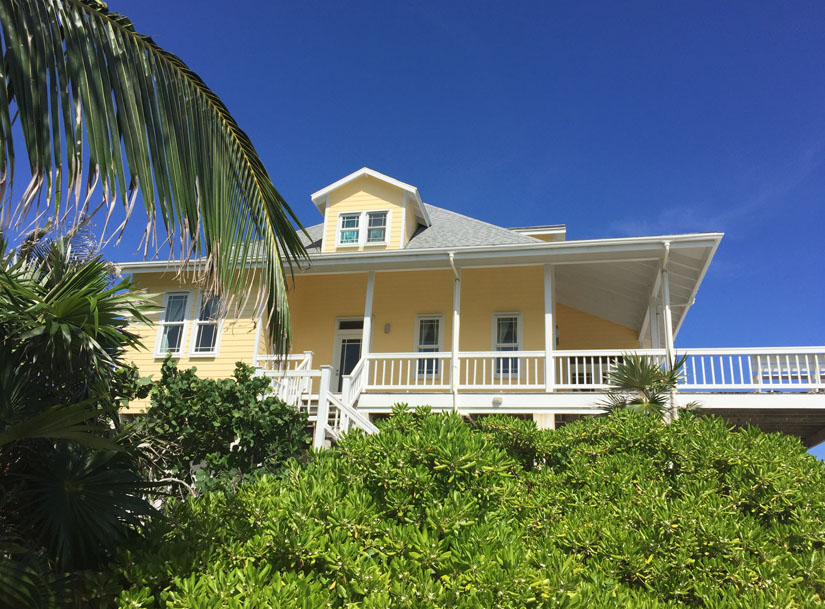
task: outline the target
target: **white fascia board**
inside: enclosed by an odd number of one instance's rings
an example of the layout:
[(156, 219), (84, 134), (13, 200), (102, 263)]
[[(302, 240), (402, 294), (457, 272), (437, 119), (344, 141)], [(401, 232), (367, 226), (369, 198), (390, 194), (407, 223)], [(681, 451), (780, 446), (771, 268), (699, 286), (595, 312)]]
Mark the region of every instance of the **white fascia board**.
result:
[[(477, 246), (446, 248), (430, 248), (348, 253), (328, 253), (310, 254), (310, 272), (336, 272), (336, 267), (340, 268), (340, 272), (353, 272), (340, 267), (358, 267), (361, 271), (376, 267), (425, 268), (449, 267), (448, 253), (452, 252), (457, 265), (464, 261), (473, 266), (517, 265), (532, 257), (547, 262), (594, 262), (610, 260), (633, 260), (640, 257), (647, 259), (658, 259), (664, 256), (663, 242), (669, 242), (672, 248), (711, 248), (714, 253), (723, 236), (723, 233), (693, 233), (693, 234), (551, 242), (541, 242), (500, 246)], [(117, 263), (120, 268), (132, 272), (157, 272), (178, 270), (177, 263), (168, 261), (140, 261)], [(190, 261), (185, 270), (194, 270), (201, 267), (202, 261)], [(712, 252), (706, 260), (704, 268), (705, 273), (712, 257)]]
[(704, 266), (695, 282), (689, 299), (688, 300), (688, 306), (683, 309), (682, 313), (673, 333), (674, 340), (675, 340), (691, 306), (692, 306), (701, 284), (702, 283), (721, 241), (722, 233), (715, 242), (708, 253)]
[(670, 242), (672, 248), (714, 248), (722, 237), (719, 233), (672, 235), (652, 237), (530, 243), (501, 246), (480, 246), (445, 248), (429, 248), (363, 253), (338, 253), (314, 254), (310, 256), (311, 266), (320, 271), (339, 266), (357, 266), (369, 268), (398, 264), (402, 268), (413, 263), (419, 268), (449, 266), (448, 254), (453, 252), (455, 261), (458, 266), (463, 262), (470, 266), (490, 266), (550, 262), (560, 263), (571, 262), (595, 262), (609, 260), (608, 256), (618, 261), (643, 258), (652, 260), (664, 258), (664, 241)]
[(350, 182), (364, 176), (369, 176), (401, 189), (411, 194), (413, 199), (417, 205), (418, 211), (417, 215), (423, 222), (426, 226), (430, 226), (431, 222), (418, 190), (415, 186), (408, 184), (377, 171), (371, 169), (367, 167), (362, 168), (311, 194), (311, 199), (318, 209), (323, 211), (323, 206), (328, 205), (329, 199), (328, 195), (333, 191)]

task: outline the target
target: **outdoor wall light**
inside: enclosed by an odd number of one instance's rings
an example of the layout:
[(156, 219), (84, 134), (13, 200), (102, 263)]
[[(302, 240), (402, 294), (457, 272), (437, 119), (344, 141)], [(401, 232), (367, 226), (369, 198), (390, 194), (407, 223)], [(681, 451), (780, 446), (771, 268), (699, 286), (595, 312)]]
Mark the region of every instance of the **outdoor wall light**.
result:
[(391, 329), (391, 327), (390, 323), (386, 323), (384, 326), (384, 332), (385, 334), (389, 334)]
[(492, 399), (492, 404), (497, 407), (502, 405), (503, 401), (503, 397), (497, 396)]

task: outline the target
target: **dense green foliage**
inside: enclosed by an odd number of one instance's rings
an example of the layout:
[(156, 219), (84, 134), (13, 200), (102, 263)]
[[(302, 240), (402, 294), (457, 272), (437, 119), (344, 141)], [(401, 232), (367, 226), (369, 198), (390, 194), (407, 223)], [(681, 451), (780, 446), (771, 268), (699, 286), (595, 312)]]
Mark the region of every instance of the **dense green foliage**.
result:
[(254, 368), (238, 362), (232, 379), (200, 379), (195, 368), (180, 371), (172, 358), (167, 358), (162, 367), (161, 379), (153, 384), (150, 410), (133, 424), (133, 433), (151, 460), (151, 468), (156, 478), (171, 478), (180, 480), (197, 491), (235, 485), (249, 475), (275, 471), (289, 458), (301, 453), (308, 447), (307, 416), (273, 396), (259, 398), (268, 392), (269, 378), (253, 376)]
[(63, 571), (98, 565), (151, 510), (143, 496), (146, 486), (138, 474), (135, 462), (119, 442), (117, 411), (121, 401), (134, 395), (136, 370), (123, 364), (124, 348), (140, 344), (136, 336), (127, 331), (128, 319), (142, 319), (149, 306), (141, 296), (130, 292), (131, 282), (114, 276), (111, 266), (101, 260), (82, 233), (76, 231), (53, 240), (40, 233), (32, 235), (15, 250), (8, 250), (0, 236), (0, 602), (10, 602), (14, 606), (43, 606), (62, 596), (68, 582)]
[(413, 607), (736, 607), (752, 609), (820, 606), (825, 593), (825, 470), (794, 438), (764, 434), (757, 430), (730, 431), (721, 420), (687, 414), (671, 425), (630, 411), (616, 411), (610, 417), (580, 421), (555, 431), (539, 431), (529, 422), (490, 416), (473, 428), (455, 416), (399, 410), (375, 436), (349, 435), (337, 448), (314, 455), (308, 464), (293, 463), (284, 477), (266, 477), (230, 493), (215, 492), (170, 506), (168, 520), (155, 523), (144, 544), (122, 554), (119, 570), (127, 585), (119, 597), (120, 607), (218, 608)]

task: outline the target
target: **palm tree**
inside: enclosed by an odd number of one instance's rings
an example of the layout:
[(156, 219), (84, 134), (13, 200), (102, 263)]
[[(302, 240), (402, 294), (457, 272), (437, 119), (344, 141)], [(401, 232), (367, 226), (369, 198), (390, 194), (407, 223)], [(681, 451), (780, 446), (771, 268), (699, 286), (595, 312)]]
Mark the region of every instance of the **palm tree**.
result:
[(33, 607), (47, 605), (62, 595), (56, 571), (96, 565), (152, 511), (144, 496), (149, 486), (142, 481), (136, 463), (119, 437), (117, 411), (121, 399), (132, 397), (134, 369), (123, 365), (124, 348), (139, 345), (138, 337), (128, 331), (129, 318), (145, 320), (145, 312), (154, 306), (131, 290), (130, 280), (113, 276), (113, 267), (87, 247), (83, 231), (73, 231), (57, 239), (48, 239), (41, 231), (25, 239), (19, 249), (8, 251), (0, 236), (0, 600), (0, 605)]
[[(166, 229), (169, 245), (181, 255), (181, 264), (192, 256), (204, 258), (200, 277), (207, 288), (230, 302), (243, 300), (254, 291), (263, 307), (273, 346), (281, 352), (289, 348), (290, 330), (285, 275), (306, 253), (292, 224), (300, 222), (274, 186), (251, 142), (216, 95), (181, 59), (158, 46), (151, 38), (137, 33), (128, 18), (111, 12), (101, 0), (0, 0), (0, 226), (7, 228), (50, 216), (60, 223), (83, 221), (96, 210), (106, 214), (101, 239), (120, 238), (133, 210), (136, 194), (140, 190), (147, 217), (142, 248), (156, 247), (156, 226)], [(19, 199), (12, 199), (18, 132), (22, 132), (31, 179)], [(126, 220), (118, 227), (108, 227), (117, 204), (124, 208)], [(92, 191), (99, 182), (104, 200), (96, 209), (90, 202)]]
[[(610, 372), (608, 381), (610, 388), (602, 405), (610, 411), (617, 409), (626, 409), (663, 416), (673, 410), (672, 397), (677, 388), (686, 356), (679, 358), (670, 364), (662, 364), (648, 357), (634, 353), (626, 353), (615, 365)], [(690, 408), (695, 407), (696, 403), (690, 403), (686, 407)]]

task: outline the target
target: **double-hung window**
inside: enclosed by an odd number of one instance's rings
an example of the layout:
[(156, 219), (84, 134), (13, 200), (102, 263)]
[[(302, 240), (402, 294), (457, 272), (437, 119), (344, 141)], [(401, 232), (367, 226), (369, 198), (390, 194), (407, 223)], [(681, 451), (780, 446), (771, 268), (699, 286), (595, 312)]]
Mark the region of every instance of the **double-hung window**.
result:
[[(442, 323), (443, 317), (440, 315), (417, 316), (416, 335), (416, 351), (426, 353), (431, 352), (436, 353), (441, 350), (443, 331)], [(437, 358), (419, 358), (417, 371), (419, 376), (430, 377), (437, 377), (440, 373), (440, 360)]]
[(346, 212), (338, 214), (337, 246), (360, 246), (383, 245), (389, 243), (390, 213), (387, 209), (380, 211)]
[(368, 221), (367, 238), (367, 244), (381, 244), (386, 243), (387, 225), (388, 211), (380, 211), (378, 212), (367, 212)]
[(220, 300), (216, 297), (202, 292), (198, 316), (194, 323), (193, 341), (191, 355), (196, 356), (211, 356), (216, 354), (219, 330), (220, 312)]
[[(519, 351), (521, 340), (520, 314), (494, 314), (493, 319), (493, 327), (494, 347), (495, 351)], [(519, 371), (518, 358), (513, 357), (509, 358), (500, 357), (496, 359), (496, 374), (500, 376), (518, 375)]]
[(339, 216), (340, 220), (339, 241), (339, 245), (358, 245), (360, 240), (359, 237), (360, 213), (346, 213)]
[(165, 296), (165, 300), (162, 314), (159, 325), (159, 331), (156, 351), (156, 355), (163, 356), (169, 352), (174, 356), (180, 356), (190, 296), (190, 292), (168, 292)]

